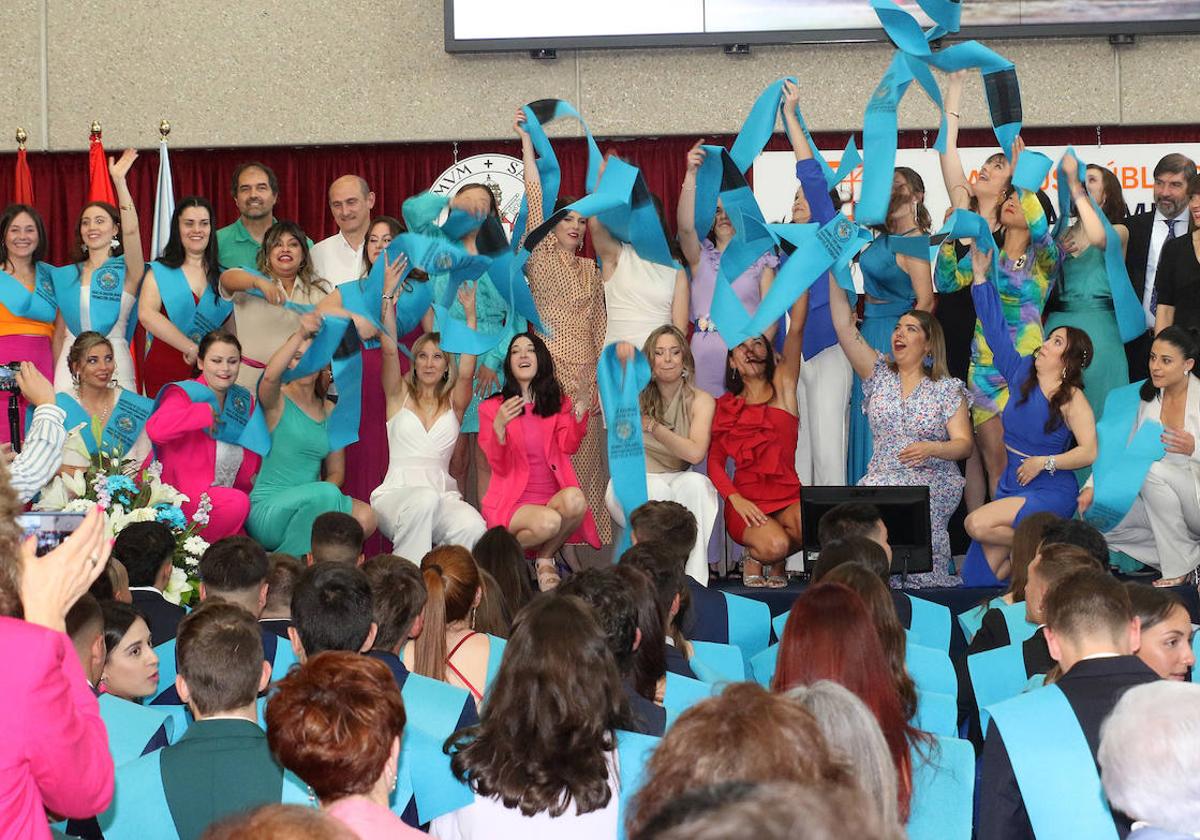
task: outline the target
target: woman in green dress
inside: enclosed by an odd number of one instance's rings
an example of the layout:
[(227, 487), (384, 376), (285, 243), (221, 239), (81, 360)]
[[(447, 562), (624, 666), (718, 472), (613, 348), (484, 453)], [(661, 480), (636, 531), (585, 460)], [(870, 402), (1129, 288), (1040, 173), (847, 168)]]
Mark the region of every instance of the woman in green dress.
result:
[(376, 529), (375, 515), (367, 503), (344, 495), (339, 489), (344, 477), (344, 450), (330, 451), (328, 421), (334, 405), (325, 398), (327, 370), (323, 370), (283, 383), (283, 376), (297, 363), (321, 327), (322, 317), (313, 311), (300, 316), (300, 326), (270, 358), (259, 384), (259, 398), (272, 438), (272, 447), (263, 462), (250, 496), (251, 509), (246, 522), (247, 533), (270, 551), (302, 556), (309, 552), (312, 523), (320, 514), (332, 511), (350, 514), (362, 525), (366, 537)]
[(1115, 388), (1129, 384), (1128, 366), (1118, 327), (1110, 285), (1114, 281), (1129, 282), (1127, 278), (1109, 278), (1104, 255), (1106, 232), (1088, 197), (1093, 198), (1120, 237), (1123, 253), (1128, 242), (1128, 229), (1120, 222), (1129, 214), (1117, 178), (1111, 171), (1089, 164), (1086, 174), (1086, 188), (1080, 183), (1077, 162), (1073, 155), (1069, 155), (1062, 160), (1078, 219), (1059, 239), (1065, 255), (1061, 286), (1050, 302), (1044, 332), (1047, 336), (1059, 327), (1070, 326), (1084, 330), (1090, 336), (1096, 357), (1083, 370), (1084, 393), (1098, 421), (1108, 393)]

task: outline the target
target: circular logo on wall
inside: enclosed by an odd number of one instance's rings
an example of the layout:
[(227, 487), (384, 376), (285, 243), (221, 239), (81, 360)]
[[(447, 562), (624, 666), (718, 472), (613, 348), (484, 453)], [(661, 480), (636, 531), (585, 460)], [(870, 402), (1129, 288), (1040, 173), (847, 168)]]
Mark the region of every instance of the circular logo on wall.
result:
[(462, 159), (444, 171), (435, 181), (429, 190), (435, 194), (452, 199), (467, 184), (481, 184), (490, 189), (496, 198), (504, 228), (510, 236), (524, 195), (523, 164), (521, 160), (502, 154), (481, 154)]

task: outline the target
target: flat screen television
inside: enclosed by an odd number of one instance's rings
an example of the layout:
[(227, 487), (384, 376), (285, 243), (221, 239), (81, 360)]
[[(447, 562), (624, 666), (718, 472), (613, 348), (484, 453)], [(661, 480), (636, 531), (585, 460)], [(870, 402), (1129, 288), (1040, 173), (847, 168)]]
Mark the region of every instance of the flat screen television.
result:
[(801, 504), (803, 552), (819, 553), (818, 524), (822, 515), (835, 506), (849, 502), (873, 504), (878, 508), (888, 531), (892, 555), (891, 573), (899, 575), (932, 571), (931, 532), (929, 490), (928, 486), (804, 486), (801, 491)]
[[(548, 0), (519, 0), (510, 4), (493, 0), (445, 0), (445, 49), (449, 52), (466, 52), (576, 48), (612, 48), (799, 43), (827, 41), (882, 41), (885, 37), (868, 0), (614, 0), (568, 6)], [(954, 37), (982, 39), (1098, 35), (1177, 34), (1200, 31), (1200, 0), (964, 0), (961, 32)], [(897, 0), (899, 5), (917, 16), (927, 27), (930, 23), (915, 0)]]

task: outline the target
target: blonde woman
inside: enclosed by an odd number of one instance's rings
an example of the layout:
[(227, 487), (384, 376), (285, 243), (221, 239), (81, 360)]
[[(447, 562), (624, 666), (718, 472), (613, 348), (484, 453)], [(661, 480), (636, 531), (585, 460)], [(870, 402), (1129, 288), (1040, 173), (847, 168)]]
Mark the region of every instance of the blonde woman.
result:
[[(703, 585), (708, 581), (707, 548), (718, 511), (718, 492), (705, 474), (690, 469), (707, 457), (716, 402), (711, 395), (695, 386), (695, 365), (690, 346), (682, 332), (674, 326), (664, 325), (651, 332), (642, 348), (651, 366), (651, 380), (640, 396), (649, 500), (676, 501), (696, 516), (698, 537), (689, 555), (686, 572)], [(606, 505), (614, 520), (624, 527), (624, 516), (614, 494), (613, 483), (609, 481), (606, 493)], [(625, 341), (619, 348), (621, 358), (632, 358), (633, 346)]]
[[(370, 503), (376, 514), (380, 531), (393, 543), (394, 553), (416, 563), (436, 545), (454, 544), (472, 548), (487, 528), (481, 515), (463, 500), (449, 469), (465, 411), (471, 403), (476, 356), (462, 353), (458, 360), (440, 348), (438, 333), (426, 333), (412, 345), (412, 366), (407, 376), (401, 374), (397, 345), (395, 299), (398, 282), (382, 296), (382, 382), (386, 400), (386, 423), (389, 451), (389, 467), (383, 482), (371, 495)], [(460, 287), (458, 299), (463, 305), (468, 326), (476, 327), (476, 300), (473, 282)]]

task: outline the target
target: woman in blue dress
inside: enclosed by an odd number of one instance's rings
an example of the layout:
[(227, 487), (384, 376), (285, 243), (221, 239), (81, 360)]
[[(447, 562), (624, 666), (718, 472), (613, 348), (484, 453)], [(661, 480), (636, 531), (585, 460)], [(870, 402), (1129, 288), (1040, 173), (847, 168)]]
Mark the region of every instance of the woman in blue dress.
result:
[[(892, 241), (902, 237), (928, 234), (931, 226), (930, 216), (924, 205), (925, 187), (920, 175), (906, 167), (897, 167), (895, 172), (886, 228), (859, 257), (866, 299), (860, 333), (873, 349), (885, 354), (889, 352), (892, 334), (901, 315), (913, 309), (932, 313), (934, 296), (929, 262), (906, 254)], [(868, 419), (863, 408), (862, 380), (856, 374), (851, 392), (847, 480), (853, 485), (866, 474), (872, 453), (872, 438)]]
[(1056, 328), (1031, 356), (1022, 356), (1014, 347), (996, 286), (988, 280), (992, 269), (990, 256), (974, 248), (972, 256), (974, 283), (972, 290), (976, 310), (995, 363), (1012, 394), (1002, 413), (1005, 447), (1009, 457), (994, 500), (967, 515), (966, 530), (973, 539), (963, 572), (964, 582), (975, 585), (1007, 577), (1014, 526), (1036, 511), (1050, 511), (1065, 519), (1074, 516), (1078, 486), (1073, 471), (1091, 465), (1097, 453), (1095, 419), (1083, 390), (1083, 370), (1094, 356), (1089, 335), (1074, 327), (1064, 326)]

